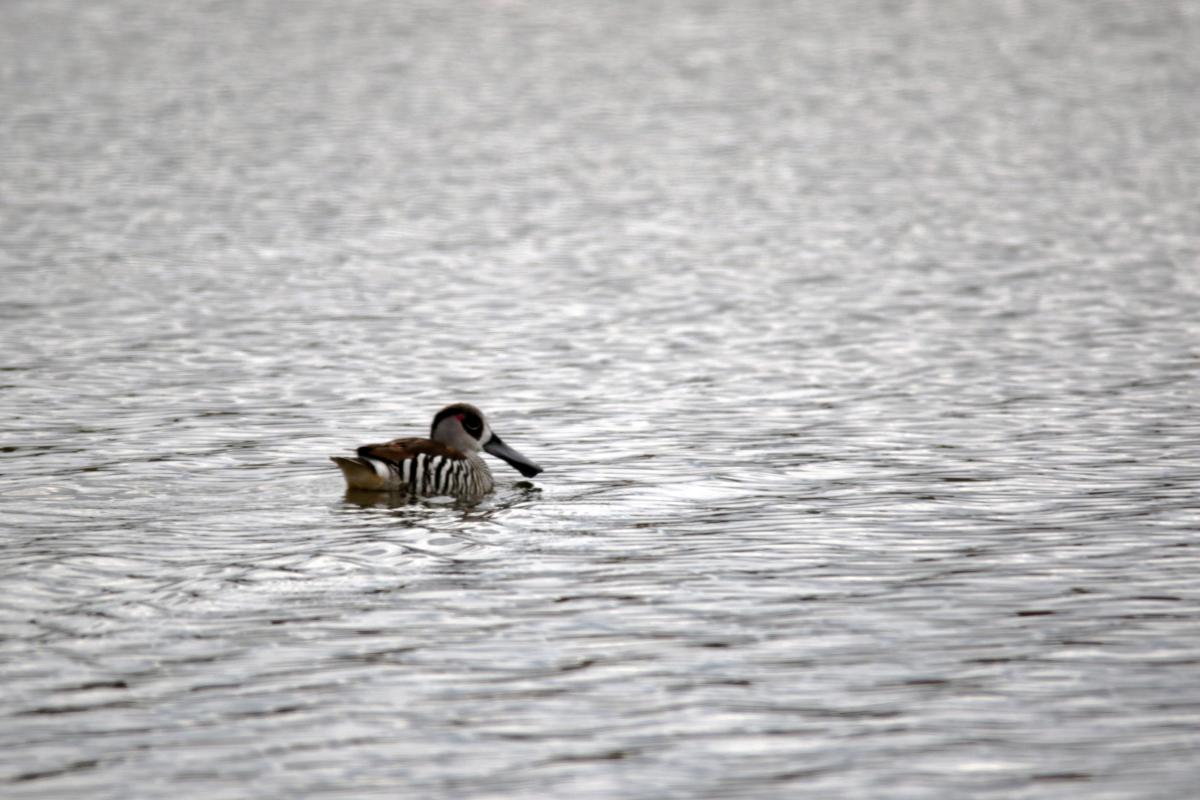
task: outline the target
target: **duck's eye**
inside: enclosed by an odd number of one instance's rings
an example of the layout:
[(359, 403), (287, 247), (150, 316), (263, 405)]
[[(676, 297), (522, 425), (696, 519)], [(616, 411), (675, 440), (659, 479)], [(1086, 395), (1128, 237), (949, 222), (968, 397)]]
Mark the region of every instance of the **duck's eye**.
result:
[(482, 423), (480, 419), (473, 415), (466, 415), (462, 422), (464, 429), (473, 435), (478, 435), (482, 430)]

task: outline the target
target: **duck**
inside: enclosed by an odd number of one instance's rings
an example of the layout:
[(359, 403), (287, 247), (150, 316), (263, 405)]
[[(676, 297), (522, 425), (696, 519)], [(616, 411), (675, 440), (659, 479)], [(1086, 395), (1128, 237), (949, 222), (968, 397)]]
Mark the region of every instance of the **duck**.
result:
[(341, 469), (349, 491), (406, 492), (415, 497), (449, 496), (461, 500), (477, 500), (493, 491), (495, 483), (487, 464), (479, 454), (485, 452), (507, 463), (528, 479), (544, 471), (541, 467), (505, 443), (492, 429), (485, 415), (473, 405), (461, 402), (447, 405), (434, 415), (429, 438), (399, 438), (385, 443), (364, 445), (356, 448), (356, 457), (331, 456), (331, 460)]

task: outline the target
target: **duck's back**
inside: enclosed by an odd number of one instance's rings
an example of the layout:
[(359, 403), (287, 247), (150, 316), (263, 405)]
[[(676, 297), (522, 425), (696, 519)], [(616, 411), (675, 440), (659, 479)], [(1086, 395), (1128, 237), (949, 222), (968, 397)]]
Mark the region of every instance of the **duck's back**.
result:
[(399, 438), (386, 443), (365, 445), (357, 448), (357, 458), (332, 457), (333, 461), (341, 468), (350, 488), (379, 491), (408, 491), (417, 496), (451, 496), (461, 498), (478, 497), (492, 490), (493, 482), (487, 466), (478, 456), (468, 455), (436, 441), (422, 438)]

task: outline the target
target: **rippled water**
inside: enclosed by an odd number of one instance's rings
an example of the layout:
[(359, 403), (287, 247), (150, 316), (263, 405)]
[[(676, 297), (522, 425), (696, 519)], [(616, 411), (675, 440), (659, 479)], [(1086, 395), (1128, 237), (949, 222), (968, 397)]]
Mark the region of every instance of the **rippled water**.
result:
[[(1200, 15), (1192, 2), (566, 3), (10, 2), (0, 8), (1, 369), (0, 380), (0, 793), (7, 797), (998, 797), (1183, 798), (1200, 786), (1200, 415), (1200, 103)], [(475, 401), (506, 440), (547, 468), (531, 487), (496, 461), (500, 490), (476, 508), (349, 498), (327, 456), (382, 437), (421, 434), (442, 403)]]

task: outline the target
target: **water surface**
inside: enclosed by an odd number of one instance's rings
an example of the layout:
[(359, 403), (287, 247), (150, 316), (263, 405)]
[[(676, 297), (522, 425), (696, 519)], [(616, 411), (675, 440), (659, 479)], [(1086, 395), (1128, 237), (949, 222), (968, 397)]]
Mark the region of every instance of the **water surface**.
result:
[[(0, 458), (0, 793), (7, 797), (997, 797), (1181, 798), (1200, 784), (1199, 397), (1200, 19), (1191, 3), (525, 3), (7, 2), (0, 12)], [(348, 497), (328, 456), (383, 437), (422, 434), (439, 406), (460, 399), (482, 406), (503, 438), (547, 468), (530, 486), (497, 461), (498, 492), (476, 508)]]

